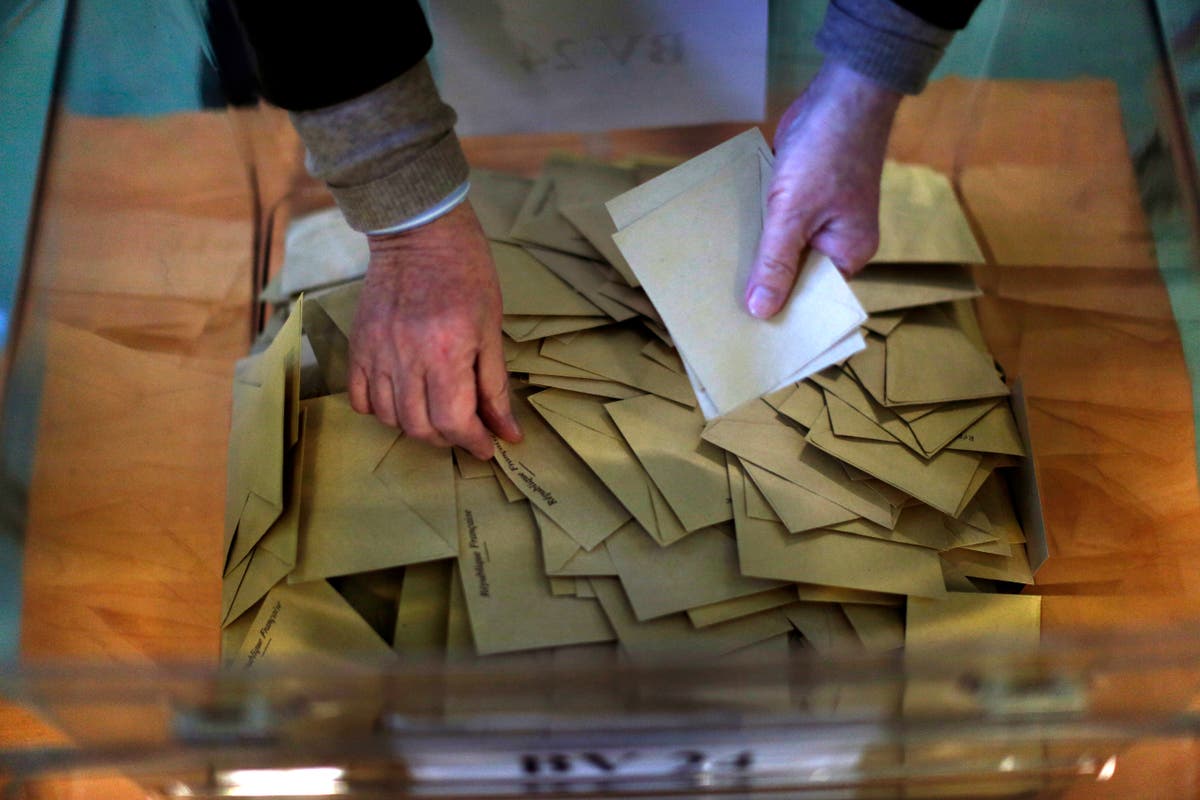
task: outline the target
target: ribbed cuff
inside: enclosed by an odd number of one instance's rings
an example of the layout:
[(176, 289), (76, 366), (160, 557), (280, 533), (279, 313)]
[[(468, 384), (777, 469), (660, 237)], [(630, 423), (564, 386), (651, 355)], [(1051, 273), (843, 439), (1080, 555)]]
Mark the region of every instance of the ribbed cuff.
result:
[(934, 26), (888, 0), (830, 0), (823, 24), (816, 37), (816, 46), (829, 58), (845, 65), (867, 78), (887, 88), (906, 94), (916, 94), (922, 90), (953, 36), (953, 32)]
[(453, 110), (442, 102), (425, 61), (380, 88), (346, 102), (318, 110), (291, 114), (292, 120), (308, 150), (307, 166), (312, 174), (326, 182), (351, 228), (362, 231), (376, 231), (394, 226), (419, 215), (444, 200), (468, 179), (468, 164), (453, 129), (456, 118)]

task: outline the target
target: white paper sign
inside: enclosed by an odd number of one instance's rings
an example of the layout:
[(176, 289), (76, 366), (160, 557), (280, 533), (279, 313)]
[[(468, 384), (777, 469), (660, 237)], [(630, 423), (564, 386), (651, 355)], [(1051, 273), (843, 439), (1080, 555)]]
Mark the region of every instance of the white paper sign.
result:
[(429, 0), (430, 20), (435, 40), (434, 63), (440, 92), (459, 114), (459, 135), (565, 131), (588, 132), (629, 128), (760, 120), (765, 116), (768, 3), (761, 0)]

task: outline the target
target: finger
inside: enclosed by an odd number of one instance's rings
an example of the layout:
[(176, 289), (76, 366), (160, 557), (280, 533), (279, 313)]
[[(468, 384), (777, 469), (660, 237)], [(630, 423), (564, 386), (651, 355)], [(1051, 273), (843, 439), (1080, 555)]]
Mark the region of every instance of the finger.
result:
[(381, 422), (390, 427), (397, 427), (399, 423), (395, 410), (392, 381), (388, 375), (376, 372), (369, 380), (369, 392), (371, 409)]
[(504, 440), (515, 443), (523, 440), (523, 433), (511, 409), (509, 390), (508, 373), (504, 357), (501, 337), (498, 332), (494, 335), (486, 336), (475, 365), (478, 399), (478, 414), (487, 426)]
[(435, 429), (430, 420), (424, 375), (409, 375), (403, 381), (393, 378), (393, 390), (396, 413), (406, 437), (417, 439), (439, 447), (449, 446), (449, 442)]
[(491, 458), (494, 450), (491, 438), (477, 414), (477, 404), (473, 366), (469, 362), (455, 367), (445, 363), (426, 375), (426, 382), (430, 423), (437, 432), (449, 442), (467, 449), (477, 458), (487, 460)]
[(801, 256), (809, 241), (810, 222), (791, 191), (777, 184), (772, 186), (759, 245), (745, 291), (745, 302), (750, 313), (756, 317), (766, 319), (778, 313), (790, 295), (798, 274)]
[(370, 414), (372, 407), (370, 399), (369, 384), (366, 372), (362, 367), (355, 364), (350, 366), (348, 381), (348, 390), (351, 407), (360, 414)]
[(879, 232), (876, 212), (872, 217), (859, 220), (838, 219), (818, 232), (812, 237), (812, 246), (829, 256), (833, 262), (843, 274), (849, 277), (860, 271), (877, 251), (879, 243)]

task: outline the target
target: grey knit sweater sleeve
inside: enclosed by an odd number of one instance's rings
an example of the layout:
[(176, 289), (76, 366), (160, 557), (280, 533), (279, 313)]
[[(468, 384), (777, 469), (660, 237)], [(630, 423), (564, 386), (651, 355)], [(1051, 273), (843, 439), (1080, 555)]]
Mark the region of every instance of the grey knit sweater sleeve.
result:
[(935, 26), (890, 0), (830, 0), (823, 24), (816, 37), (816, 44), (827, 58), (841, 63), (881, 85), (905, 94), (915, 94), (921, 91), (955, 32)]
[(468, 165), (453, 129), (457, 115), (440, 97), (425, 60), (377, 89), (336, 105), (291, 114), (292, 121), (306, 147), (308, 170), (326, 182), (350, 226), (360, 231), (383, 230), (408, 220), (441, 202), (468, 179)]

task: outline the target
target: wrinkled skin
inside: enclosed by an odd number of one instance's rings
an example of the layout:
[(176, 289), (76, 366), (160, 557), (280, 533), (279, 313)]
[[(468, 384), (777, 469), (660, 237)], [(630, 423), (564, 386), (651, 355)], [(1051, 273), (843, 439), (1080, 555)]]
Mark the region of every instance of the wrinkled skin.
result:
[(748, 311), (758, 318), (770, 318), (782, 308), (791, 292), (805, 251), (810, 246), (828, 255), (843, 273), (850, 276), (861, 269), (879, 247), (878, 214), (881, 174), (888, 137), (901, 94), (886, 89), (845, 67), (827, 62), (802, 96), (792, 104), (781, 120), (775, 135), (776, 162), (759, 247), (745, 293)]
[(351, 335), (348, 387), (352, 407), (361, 414), (372, 413), (385, 424), (402, 428), (406, 435), (440, 446), (459, 445), (481, 459), (492, 458), (493, 446), (489, 430), (507, 441), (520, 441), (522, 434), (511, 412), (501, 334), (501, 297), (496, 271), (485, 236), (470, 205), (466, 201), (435, 221), (403, 233), (369, 237), (370, 260)]

